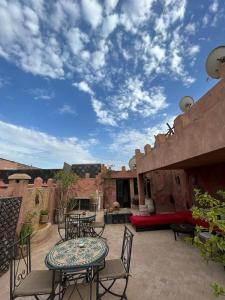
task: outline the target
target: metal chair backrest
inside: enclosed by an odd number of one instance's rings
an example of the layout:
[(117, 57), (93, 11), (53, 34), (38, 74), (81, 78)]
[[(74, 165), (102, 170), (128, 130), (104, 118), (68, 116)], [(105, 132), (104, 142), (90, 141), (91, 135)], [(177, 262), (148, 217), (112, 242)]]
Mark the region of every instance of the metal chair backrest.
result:
[(71, 215), (66, 215), (65, 220), (65, 240), (73, 239), (76, 238), (80, 237), (80, 225), (81, 223), (80, 214), (75, 214)]
[(123, 242), (122, 246), (121, 259), (123, 262), (126, 272), (129, 273), (130, 268), (131, 254), (132, 250), (133, 238), (134, 234), (129, 230), (127, 226), (125, 226), (124, 231)]
[(11, 257), (10, 264), (10, 300), (14, 299), (14, 292), (17, 287), (18, 287), (31, 271), (31, 250), (30, 235), (26, 235), (28, 236), (22, 238), (11, 245), (10, 252), (10, 259)]
[(90, 203), (90, 208), (89, 206), (90, 210), (90, 211), (95, 212), (97, 212), (97, 203)]
[(80, 236), (83, 237), (91, 236), (91, 232), (92, 228), (91, 223), (92, 225), (92, 220), (89, 218), (82, 218), (80, 221)]

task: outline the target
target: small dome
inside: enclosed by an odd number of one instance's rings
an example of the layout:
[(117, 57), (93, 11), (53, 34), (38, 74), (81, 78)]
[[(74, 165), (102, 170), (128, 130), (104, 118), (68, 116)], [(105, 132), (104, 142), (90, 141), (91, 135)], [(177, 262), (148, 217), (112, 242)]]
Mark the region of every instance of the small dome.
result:
[(26, 174), (22, 174), (16, 173), (17, 174), (13, 174), (8, 177), (9, 180), (30, 180), (31, 178), (30, 176)]

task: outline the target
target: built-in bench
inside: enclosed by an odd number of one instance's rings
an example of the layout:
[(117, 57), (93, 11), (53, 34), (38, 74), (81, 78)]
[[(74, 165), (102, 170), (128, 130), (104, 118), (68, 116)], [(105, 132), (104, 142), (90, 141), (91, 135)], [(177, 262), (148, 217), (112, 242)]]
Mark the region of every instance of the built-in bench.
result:
[(162, 214), (146, 215), (147, 216), (133, 215), (129, 217), (130, 221), (137, 232), (140, 231), (154, 230), (157, 229), (169, 228), (171, 224), (181, 224), (186, 223), (188, 224), (199, 225), (207, 228), (209, 224), (202, 220), (198, 219), (194, 219), (193, 220), (191, 211), (181, 211), (179, 212), (174, 212)]

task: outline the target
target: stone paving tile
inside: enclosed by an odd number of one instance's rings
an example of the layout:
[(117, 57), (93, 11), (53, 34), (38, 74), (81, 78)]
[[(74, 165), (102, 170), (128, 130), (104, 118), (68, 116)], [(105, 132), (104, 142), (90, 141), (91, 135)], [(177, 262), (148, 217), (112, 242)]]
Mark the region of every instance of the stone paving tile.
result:
[[(135, 233), (131, 265), (131, 274), (127, 294), (129, 300), (138, 300), (136, 299), (146, 300), (211, 300), (215, 299), (210, 288), (211, 283), (216, 282), (225, 285), (225, 273), (222, 266), (214, 263), (206, 264), (201, 257), (198, 250), (187, 244), (181, 239), (174, 241), (173, 234), (170, 230), (155, 231)], [(124, 225), (107, 225), (104, 235), (107, 239), (110, 251), (107, 258), (115, 258), (120, 256)], [(46, 242), (33, 248), (32, 255), (33, 269), (45, 269), (44, 259), (46, 255), (51, 248), (59, 239), (56, 226), (54, 226), (53, 233)], [(5, 273), (0, 279), (0, 300), (9, 300), (9, 273)], [(102, 299), (117, 299), (107, 295)], [(35, 298), (19, 298), (26, 300)], [(121, 283), (116, 287), (120, 290)], [(45, 296), (40, 299), (46, 299)]]

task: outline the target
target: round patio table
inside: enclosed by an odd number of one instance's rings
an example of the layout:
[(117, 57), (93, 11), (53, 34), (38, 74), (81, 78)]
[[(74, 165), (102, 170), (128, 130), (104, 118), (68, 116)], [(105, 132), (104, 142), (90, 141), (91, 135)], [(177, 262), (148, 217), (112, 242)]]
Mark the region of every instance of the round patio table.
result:
[(99, 264), (104, 260), (108, 253), (108, 246), (104, 240), (100, 238), (87, 237), (83, 238), (72, 239), (61, 243), (62, 244), (55, 245), (52, 249), (47, 255), (45, 259), (46, 266), (50, 269), (59, 270), (74, 270), (78, 269), (79, 270)]
[(73, 211), (68, 214), (72, 217), (74, 216), (72, 215), (78, 215), (79, 213), (80, 217), (80, 220), (95, 221), (96, 217), (96, 212), (87, 211), (86, 210), (84, 215), (84, 211)]

